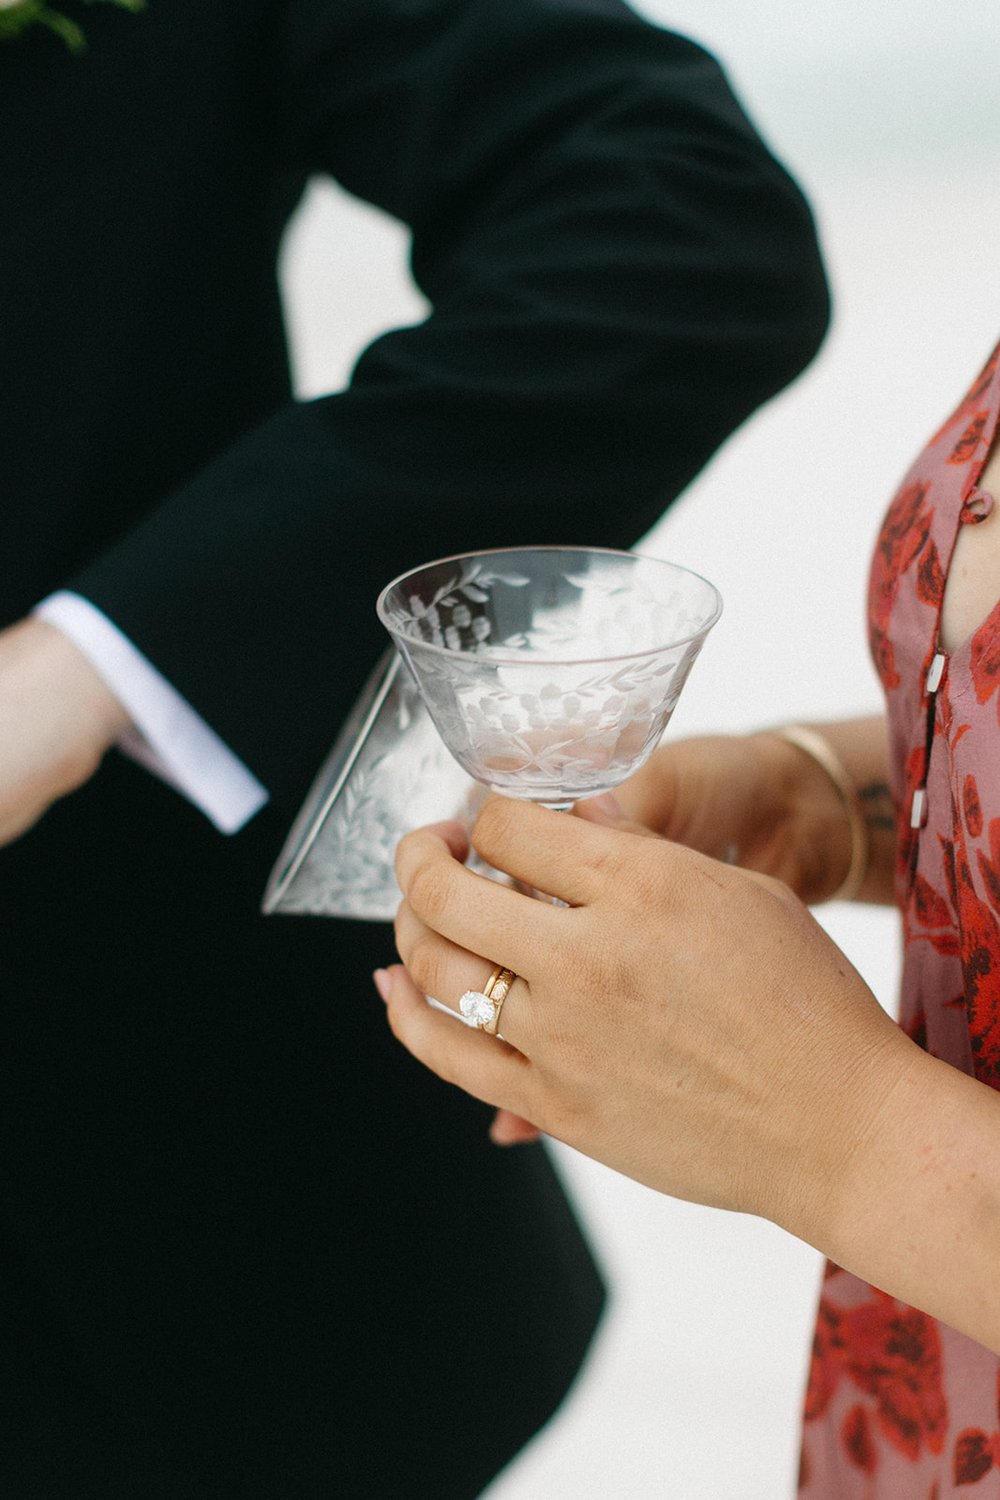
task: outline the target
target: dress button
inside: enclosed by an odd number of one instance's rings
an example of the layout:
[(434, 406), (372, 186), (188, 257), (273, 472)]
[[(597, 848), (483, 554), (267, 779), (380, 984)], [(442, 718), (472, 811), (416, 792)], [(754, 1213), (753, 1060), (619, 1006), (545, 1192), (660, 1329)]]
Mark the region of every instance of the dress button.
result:
[(927, 796), (926, 787), (920, 787), (914, 790), (911, 806), (910, 820), (910, 828), (915, 829), (921, 828), (927, 823)]
[(928, 695), (936, 692), (941, 682), (947, 657), (939, 651), (934, 657), (928, 671), (925, 685)]

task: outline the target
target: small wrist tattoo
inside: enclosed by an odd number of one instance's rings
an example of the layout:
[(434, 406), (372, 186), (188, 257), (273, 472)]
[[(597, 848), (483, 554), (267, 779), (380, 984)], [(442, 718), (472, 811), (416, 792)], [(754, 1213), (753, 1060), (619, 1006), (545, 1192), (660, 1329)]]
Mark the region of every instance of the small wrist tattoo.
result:
[(886, 782), (872, 782), (860, 788), (858, 793), (866, 823), (871, 831), (888, 832), (894, 831), (896, 824), (896, 813), (890, 789)]

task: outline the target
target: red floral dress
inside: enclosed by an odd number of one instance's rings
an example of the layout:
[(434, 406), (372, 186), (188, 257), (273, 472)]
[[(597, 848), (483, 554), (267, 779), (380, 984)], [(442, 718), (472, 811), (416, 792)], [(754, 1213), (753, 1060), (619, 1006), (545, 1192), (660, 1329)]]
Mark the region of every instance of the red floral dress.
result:
[[(952, 548), (997, 430), (1000, 388), (996, 350), (969, 393), (912, 467), (888, 512), (874, 553), (869, 590), (870, 643), (886, 696), (895, 795), (900, 829), (896, 882), (905, 938), (900, 1023), (922, 1047), (993, 1088), (1000, 1083), (1000, 601), (983, 624), (948, 656), (938, 646), (939, 619)], [(1000, 1359), (967, 1337), (874, 1289), (839, 1268), (828, 1266), (819, 1310), (805, 1412), (800, 1489), (801, 1500), (998, 1500), (1000, 1492)]]

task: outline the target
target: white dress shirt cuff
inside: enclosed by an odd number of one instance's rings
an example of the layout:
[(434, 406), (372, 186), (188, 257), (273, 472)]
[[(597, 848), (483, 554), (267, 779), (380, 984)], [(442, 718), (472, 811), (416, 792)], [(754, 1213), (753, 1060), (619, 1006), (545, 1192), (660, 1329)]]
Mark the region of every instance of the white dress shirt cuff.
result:
[(118, 748), (176, 789), (203, 812), (222, 833), (236, 833), (268, 800), (267, 790), (208, 724), (100, 610), (77, 594), (59, 590), (37, 605), (34, 614), (55, 626), (82, 652), (131, 716), (133, 727), (118, 741)]

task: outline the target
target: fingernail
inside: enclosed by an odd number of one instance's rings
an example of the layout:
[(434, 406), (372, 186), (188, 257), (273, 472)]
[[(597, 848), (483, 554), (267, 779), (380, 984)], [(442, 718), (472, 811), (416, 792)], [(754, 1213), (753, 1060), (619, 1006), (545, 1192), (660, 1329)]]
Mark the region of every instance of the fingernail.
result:
[(625, 818), (625, 811), (615, 794), (609, 791), (599, 795), (590, 801), (590, 806), (608, 817), (617, 818)]
[(388, 1003), (392, 989), (392, 976), (384, 969), (378, 969), (373, 972), (373, 981), (378, 992), (383, 1001)]

